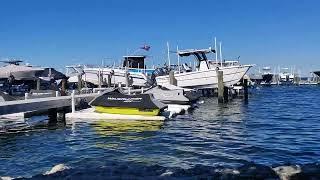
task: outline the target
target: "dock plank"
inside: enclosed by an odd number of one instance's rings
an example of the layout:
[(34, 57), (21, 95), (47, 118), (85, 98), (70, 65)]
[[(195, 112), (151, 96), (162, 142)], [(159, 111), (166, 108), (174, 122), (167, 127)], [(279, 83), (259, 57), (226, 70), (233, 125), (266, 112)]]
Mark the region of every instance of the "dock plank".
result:
[[(13, 101), (0, 102), (0, 115), (1, 115), (24, 112), (35, 111), (45, 110), (57, 108), (70, 107), (71, 105), (71, 96), (61, 96), (57, 97), (52, 97), (42, 98), (32, 99)], [(76, 103), (76, 104), (80, 102), (80, 99), (85, 100), (88, 102), (98, 95), (98, 93), (94, 93), (90, 94), (74, 95)]]

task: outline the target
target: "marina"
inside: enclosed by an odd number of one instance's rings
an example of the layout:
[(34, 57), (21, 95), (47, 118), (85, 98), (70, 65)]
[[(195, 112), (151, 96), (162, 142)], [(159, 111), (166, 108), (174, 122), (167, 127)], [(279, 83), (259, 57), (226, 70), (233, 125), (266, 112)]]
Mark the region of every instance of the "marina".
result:
[(124, 0), (108, 1), (30, 1), (2, 1), (0, 10), (0, 180), (85, 179), (143, 179), (178, 180), (182, 179), (255, 180), (320, 180), (320, 82), (319, 43), (320, 39), (319, 10), (320, 2), (280, 1), (216, 1), (204, 0), (196, 1), (128, 1)]
[[(19, 77), (30, 76), (27, 80), (33, 90), (24, 89), (18, 94), (13, 94), (11, 80), (6, 81), (8, 89), (1, 93), (0, 112), (0, 143), (8, 136), (19, 136), (19, 134), (35, 134), (39, 131), (45, 131), (53, 128), (57, 131), (67, 131), (70, 137), (74, 137), (78, 130), (82, 133), (93, 132), (87, 142), (97, 139), (119, 138), (124, 140), (108, 142), (97, 142), (93, 146), (95, 153), (118, 153), (120, 147), (130, 142), (138, 143), (136, 148), (152, 148), (139, 145), (144, 139), (155, 138), (162, 142), (163, 135), (157, 137), (157, 133), (169, 133), (170, 138), (175, 138), (168, 132), (176, 128), (183, 138), (194, 139), (188, 142), (181, 139), (183, 144), (187, 143), (190, 148), (198, 151), (206, 147), (203, 138), (207, 138), (210, 142), (214, 140), (214, 147), (220, 147), (219, 143), (228, 143), (233, 144), (239, 141), (245, 144), (238, 147), (221, 146), (230, 149), (225, 151), (231, 153), (235, 158), (222, 157), (229, 160), (224, 161), (215, 158), (209, 151), (201, 150), (204, 154), (194, 156), (190, 154), (200, 154), (197, 152), (181, 150), (186, 145), (178, 146), (173, 151), (184, 154), (183, 156), (175, 155), (162, 145), (157, 146), (162, 152), (170, 154), (151, 158), (147, 160), (141, 155), (137, 154), (133, 157), (129, 150), (126, 159), (132, 159), (127, 167), (136, 168), (147, 162), (144, 168), (168, 169), (160, 174), (155, 174), (151, 176), (164, 176), (169, 169), (173, 174), (182, 169), (186, 172), (200, 171), (202, 175), (208, 176), (253, 177), (253, 172), (242, 172), (241, 168), (256, 168), (262, 177), (276, 177), (282, 175), (283, 168), (291, 170), (297, 174), (304, 171), (300, 168), (306, 164), (314, 168), (318, 168), (316, 161), (318, 146), (314, 144), (309, 160), (300, 159), (292, 149), (295, 159), (290, 155), (291, 150), (281, 148), (281, 140), (276, 151), (282, 150), (286, 155), (273, 159), (263, 152), (245, 149), (251, 146), (239, 140), (243, 136), (250, 138), (260, 136), (251, 134), (237, 136), (238, 131), (254, 131), (250, 126), (257, 127), (261, 123), (265, 127), (268, 123), (264, 121), (246, 127), (243, 123), (254, 120), (259, 114), (263, 118), (274, 111), (280, 110), (280, 118), (298, 117), (290, 120), (286, 123), (297, 123), (305, 120), (302, 112), (294, 112), (287, 107), (286, 111), (281, 111), (284, 107), (276, 107), (276, 98), (286, 106), (291, 106), (287, 98), (280, 98), (282, 92), (288, 97), (294, 96), (297, 100), (306, 94), (315, 93), (319, 90), (316, 77), (312, 82), (304, 83), (304, 87), (302, 82), (285, 68), (278, 74), (272, 73), (271, 67), (264, 67), (262, 73), (248, 76), (248, 70), (254, 65), (241, 65), (239, 61), (215, 60), (209, 60), (205, 54), (217, 54), (214, 49), (198, 49), (180, 50), (176, 52), (178, 58), (182, 56), (194, 56), (198, 66), (192, 68), (182, 63), (175, 66), (166, 66), (148, 69), (143, 65), (145, 56), (124, 56), (123, 67), (110, 67), (89, 68), (85, 66), (67, 66), (66, 75), (51, 68), (37, 69), (37, 73), (32, 69), (25, 68), (18, 73)], [(77, 169), (88, 165), (80, 160), (74, 161), (62, 161), (58, 164), (50, 163), (40, 169), (28, 170), (12, 173), (6, 167), (15, 166), (7, 160), (0, 168), (0, 174), (11, 177), (38, 177), (42, 178), (63, 172), (75, 177), (74, 173)], [(205, 169), (208, 164), (214, 165), (216, 169), (220, 165), (233, 169), (231, 172), (208, 174)], [(122, 161), (112, 155), (110, 161), (114, 162), (119, 169), (123, 168)], [(317, 119), (317, 106), (310, 104), (314, 112), (308, 116), (311, 120)], [(190, 133), (200, 133), (191, 137), (179, 128), (187, 128)], [(44, 89), (43, 82), (51, 82), (50, 88)], [(214, 132), (206, 133), (206, 126), (214, 128)], [(195, 164), (198, 158), (206, 159), (199, 164)], [(93, 169), (87, 169), (87, 176), (91, 176)], [(314, 123), (313, 139), (318, 128)], [(241, 154), (237, 155), (232, 149), (239, 149)], [(253, 141), (259, 144), (254, 148), (259, 148), (260, 138)], [(7, 78), (14, 78), (18, 74), (10, 74)], [(262, 153), (262, 160), (254, 153)], [(90, 156), (90, 160), (94, 161), (100, 156), (94, 157)], [(12, 147), (5, 145), (0, 151)], [(223, 155), (222, 149), (214, 152)], [(268, 117), (269, 121), (274, 121), (273, 117)], [(145, 133), (155, 135), (145, 137)], [(177, 146), (169, 142), (171, 148)], [(137, 169), (138, 173), (148, 174)], [(282, 163), (293, 163), (287, 166)], [(144, 77), (142, 82), (138, 76)], [(291, 128), (285, 130), (280, 128), (280, 131), (287, 131)], [(21, 64), (15, 64), (19, 69)], [(193, 147), (193, 141), (198, 143)], [(305, 148), (303, 142), (300, 148)], [(266, 164), (264, 158), (269, 158)], [(267, 105), (273, 104), (272, 109)], [(14, 83), (24, 81), (20, 79)], [(274, 95), (268, 99), (270, 93)], [(226, 122), (228, 127), (223, 128)], [(223, 129), (231, 132), (222, 132)], [(311, 103), (317, 101), (313, 98)], [(273, 137), (268, 131), (268, 136)], [(195, 160), (187, 160), (188, 157)], [(65, 179), (64, 175), (58, 175)], [(276, 164), (282, 165), (277, 168)], [(314, 71), (315, 76), (319, 75)]]

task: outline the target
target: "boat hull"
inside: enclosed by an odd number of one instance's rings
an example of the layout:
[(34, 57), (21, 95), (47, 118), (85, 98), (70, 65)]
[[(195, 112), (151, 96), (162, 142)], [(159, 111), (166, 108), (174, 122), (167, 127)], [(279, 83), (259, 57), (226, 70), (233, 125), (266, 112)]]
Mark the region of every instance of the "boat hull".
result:
[[(99, 71), (102, 72), (102, 79), (106, 79), (108, 75), (111, 75), (111, 84), (115, 84), (118, 85), (119, 83), (124, 84), (125, 84), (126, 81), (125, 70), (121, 69), (117, 69), (105, 68), (101, 69), (95, 68), (86, 68), (84, 69), (85, 75), (83, 76), (83, 80), (92, 83), (96, 85), (99, 85), (99, 79), (98, 74)], [(129, 83), (134, 86), (145, 87), (147, 86), (148, 81), (148, 77), (144, 74), (140, 72), (129, 72)]]
[(95, 112), (102, 113), (115, 114), (132, 115), (138, 115), (151, 116), (155, 116), (159, 115), (160, 111), (160, 109), (141, 109), (137, 108), (121, 107), (108, 107), (96, 106), (95, 108)]
[[(211, 70), (201, 71), (187, 72), (178, 74), (176, 73), (174, 74), (175, 78), (177, 81), (177, 86), (187, 88), (203, 89), (210, 88), (217, 88), (218, 86), (217, 70), (215, 69), (209, 69)], [(229, 87), (239, 82), (241, 79), (247, 72), (252, 66), (250, 65), (241, 65), (237, 66), (233, 66), (223, 67), (219, 69), (224, 72), (223, 73), (223, 77), (224, 85), (228, 87)], [(156, 81), (158, 85), (164, 85), (169, 84), (169, 75), (165, 75), (167, 76), (162, 76), (156, 77)]]

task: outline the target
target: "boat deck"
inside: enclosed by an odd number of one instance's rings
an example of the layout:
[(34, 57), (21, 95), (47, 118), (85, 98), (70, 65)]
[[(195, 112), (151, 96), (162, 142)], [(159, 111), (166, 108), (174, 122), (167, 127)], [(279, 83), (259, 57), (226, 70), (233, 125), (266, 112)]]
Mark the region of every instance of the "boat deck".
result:
[(67, 113), (66, 115), (66, 119), (81, 119), (100, 120), (135, 120), (154, 121), (162, 121), (166, 119), (164, 116), (151, 116), (133, 115), (128, 115), (114, 114), (100, 113), (94, 112), (94, 108), (90, 108), (79, 111), (77, 111), (73, 113)]

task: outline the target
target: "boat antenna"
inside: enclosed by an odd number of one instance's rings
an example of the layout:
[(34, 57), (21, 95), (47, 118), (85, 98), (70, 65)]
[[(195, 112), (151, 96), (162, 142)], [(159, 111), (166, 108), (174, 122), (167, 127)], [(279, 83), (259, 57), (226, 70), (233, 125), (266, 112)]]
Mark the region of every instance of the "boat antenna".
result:
[(222, 42), (219, 43), (220, 47), (219, 50), (220, 48), (220, 55), (221, 67), (223, 66), (222, 53)]
[(171, 66), (170, 53), (170, 49), (169, 42), (167, 42), (167, 57), (168, 55), (167, 59), (168, 57), (168, 63), (170, 69)]
[[(214, 45), (215, 51), (217, 50), (216, 37), (214, 39)], [(215, 54), (215, 59), (217, 65), (218, 63), (218, 56), (217, 51)]]
[(177, 51), (178, 65), (178, 69), (180, 75), (180, 61), (179, 52), (179, 48), (177, 44)]

